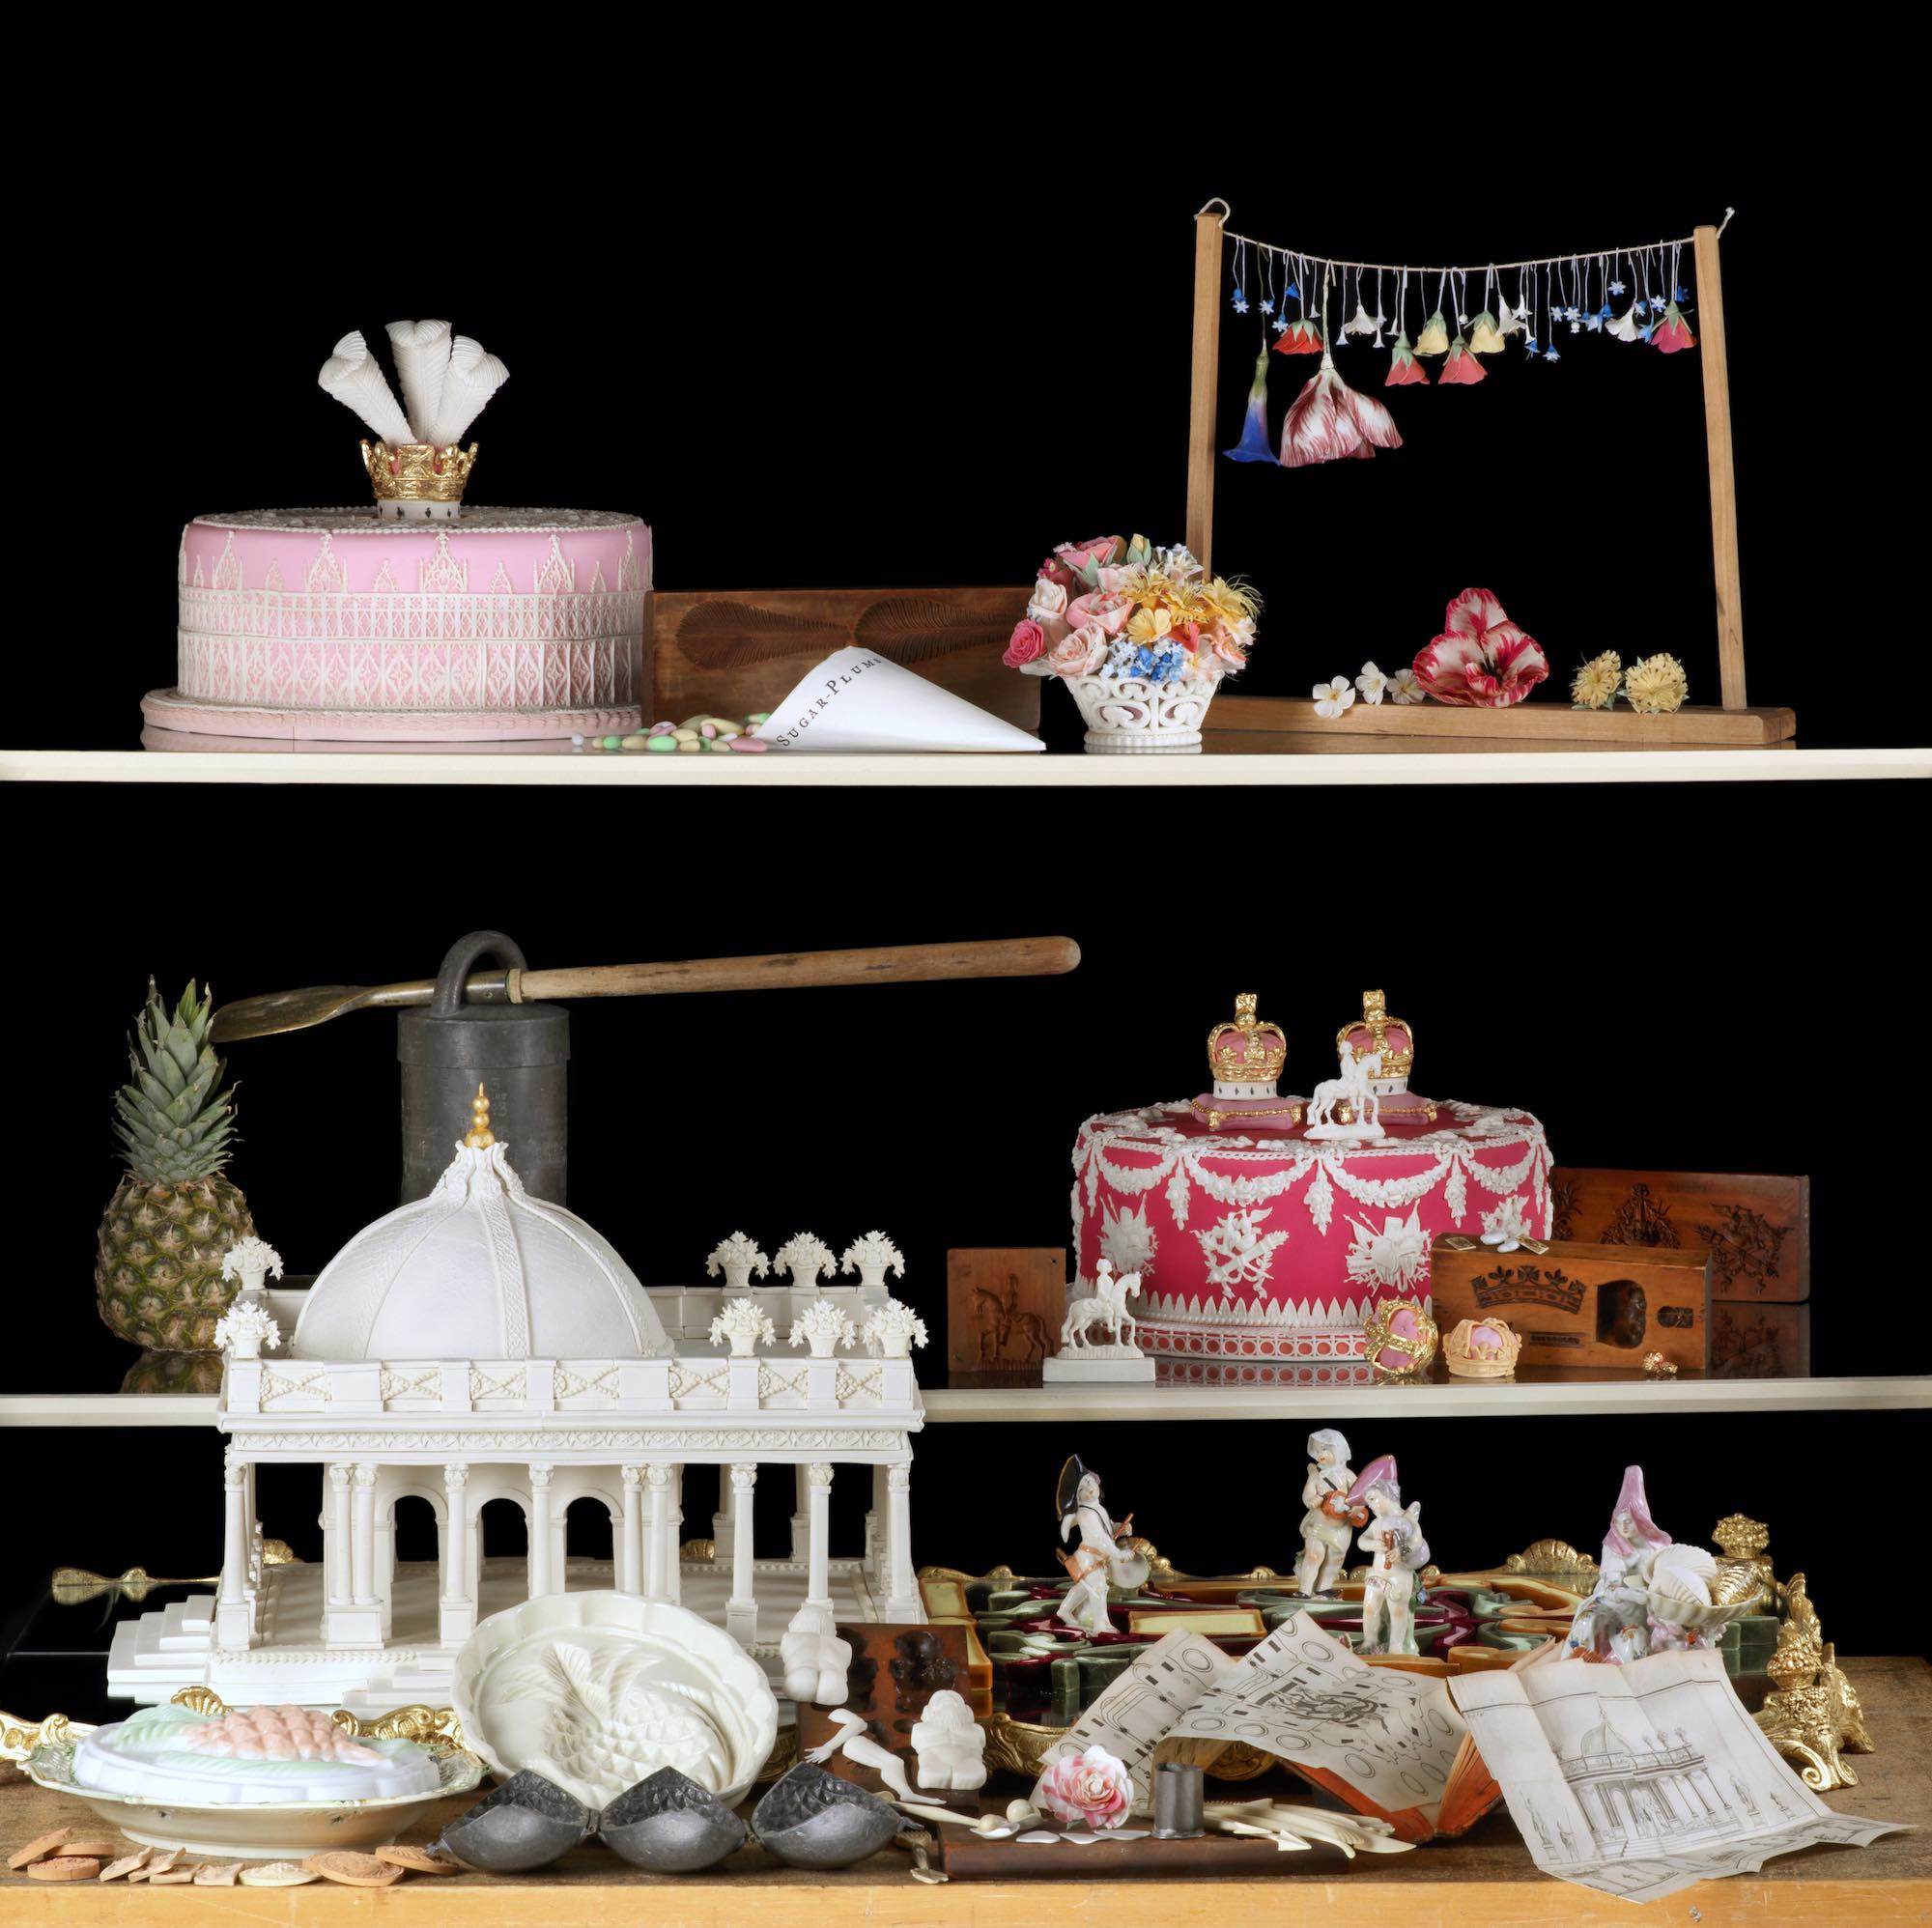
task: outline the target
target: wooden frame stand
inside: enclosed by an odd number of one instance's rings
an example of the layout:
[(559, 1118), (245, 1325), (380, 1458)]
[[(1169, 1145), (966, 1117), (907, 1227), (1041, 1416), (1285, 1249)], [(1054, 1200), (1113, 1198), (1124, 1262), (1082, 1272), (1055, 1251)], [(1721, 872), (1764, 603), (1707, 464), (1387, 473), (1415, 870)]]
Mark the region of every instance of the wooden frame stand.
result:
[[(1600, 747), (1771, 746), (1790, 741), (1796, 735), (1796, 715), (1786, 708), (1749, 708), (1747, 697), (1725, 334), (1716, 226), (1702, 225), (1692, 233), (1698, 300), (1696, 335), (1702, 362), (1717, 611), (1720, 707), (1685, 707), (1666, 716), (1643, 716), (1627, 710), (1580, 711), (1539, 702), (1493, 710), (1434, 704), (1355, 706), (1333, 721), (1317, 721), (1302, 700), (1223, 694), (1208, 712), (1207, 729), (1462, 739)], [(1210, 566), (1220, 345), (1220, 288), (1227, 204), (1211, 201), (1196, 217), (1190, 430), (1185, 528), (1188, 546), (1205, 567)]]

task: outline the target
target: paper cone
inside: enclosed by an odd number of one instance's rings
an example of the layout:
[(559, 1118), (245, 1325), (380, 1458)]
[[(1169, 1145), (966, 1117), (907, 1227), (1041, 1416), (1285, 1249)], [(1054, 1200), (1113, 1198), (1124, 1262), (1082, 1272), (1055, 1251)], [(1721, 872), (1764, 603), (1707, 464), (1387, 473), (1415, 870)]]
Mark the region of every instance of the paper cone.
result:
[(1042, 742), (869, 649), (848, 645), (823, 660), (779, 703), (755, 732), (779, 751), (971, 752), (1040, 751)]

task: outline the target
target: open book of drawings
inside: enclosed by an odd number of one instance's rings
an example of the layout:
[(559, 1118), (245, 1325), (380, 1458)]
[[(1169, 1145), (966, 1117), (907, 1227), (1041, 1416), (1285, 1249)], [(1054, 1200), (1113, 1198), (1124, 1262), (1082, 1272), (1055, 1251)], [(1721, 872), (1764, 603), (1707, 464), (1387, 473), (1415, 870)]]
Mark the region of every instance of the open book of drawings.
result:
[(1196, 1631), (1173, 1631), (1128, 1665), (1044, 1759), (1048, 1762), (1097, 1744), (1126, 1763), (1133, 1776), (1138, 1806), (1149, 1802), (1151, 1772), (1157, 1760), (1179, 1760), (1207, 1766), (1234, 1744), (1265, 1751), (1357, 1811), (1390, 1821), (1399, 1838), (1413, 1842), (1464, 1831), (1500, 1798), (1441, 1679), (1386, 1667), (1371, 1667), (1306, 1615), (1299, 1614), (1236, 1661)]
[(1525, 1669), (1462, 1675), (1453, 1683), (1453, 1694), (1537, 1864), (1545, 1873), (1639, 1902), (1666, 1896), (1697, 1881), (1759, 1869), (1766, 1859), (1819, 1842), (1863, 1846), (1894, 1826), (1832, 1812), (1793, 1772), (1742, 1705), (1726, 1677), (1720, 1654), (1708, 1649), (1661, 1653), (1620, 1666), (1568, 1659)]

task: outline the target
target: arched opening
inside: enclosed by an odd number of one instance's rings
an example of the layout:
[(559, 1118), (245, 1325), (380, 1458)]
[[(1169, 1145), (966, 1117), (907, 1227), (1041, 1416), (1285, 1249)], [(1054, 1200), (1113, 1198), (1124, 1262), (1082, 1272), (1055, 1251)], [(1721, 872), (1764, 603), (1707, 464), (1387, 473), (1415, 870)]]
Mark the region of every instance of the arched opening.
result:
[[(599, 1496), (584, 1494), (571, 1500), (565, 1516), (565, 1561), (611, 1563), (614, 1558), (613, 1527), (608, 1503)], [(580, 1583), (585, 1586), (607, 1586), (609, 1579), (585, 1577)]]
[(440, 1557), (438, 1509), (427, 1495), (412, 1493), (398, 1494), (394, 1502), (394, 1556), (398, 1565), (413, 1563), (434, 1563)]
[(523, 1507), (516, 1499), (500, 1496), (486, 1502), (480, 1510), (479, 1517), (481, 1552), (485, 1559), (526, 1559), (528, 1549), (527, 1526)]

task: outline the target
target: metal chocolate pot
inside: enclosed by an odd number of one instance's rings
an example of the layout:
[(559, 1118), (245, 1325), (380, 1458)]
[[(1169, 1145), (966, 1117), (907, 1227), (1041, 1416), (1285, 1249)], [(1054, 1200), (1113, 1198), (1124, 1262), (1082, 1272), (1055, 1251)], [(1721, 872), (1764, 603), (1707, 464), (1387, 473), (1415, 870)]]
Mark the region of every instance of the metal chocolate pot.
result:
[(429, 1007), (401, 1010), (398, 1021), (398, 1054), (401, 1069), (403, 1169), (401, 1202), (415, 1201), (432, 1192), (469, 1124), (477, 1084), (487, 1085), (493, 1128), (508, 1148), (512, 1164), (531, 1196), (560, 1204), (566, 1200), (569, 1013), (560, 1004), (466, 1003), (464, 982), (485, 959), (516, 972), (527, 968), (522, 949), (500, 931), (472, 931), (453, 945), (442, 961)]

